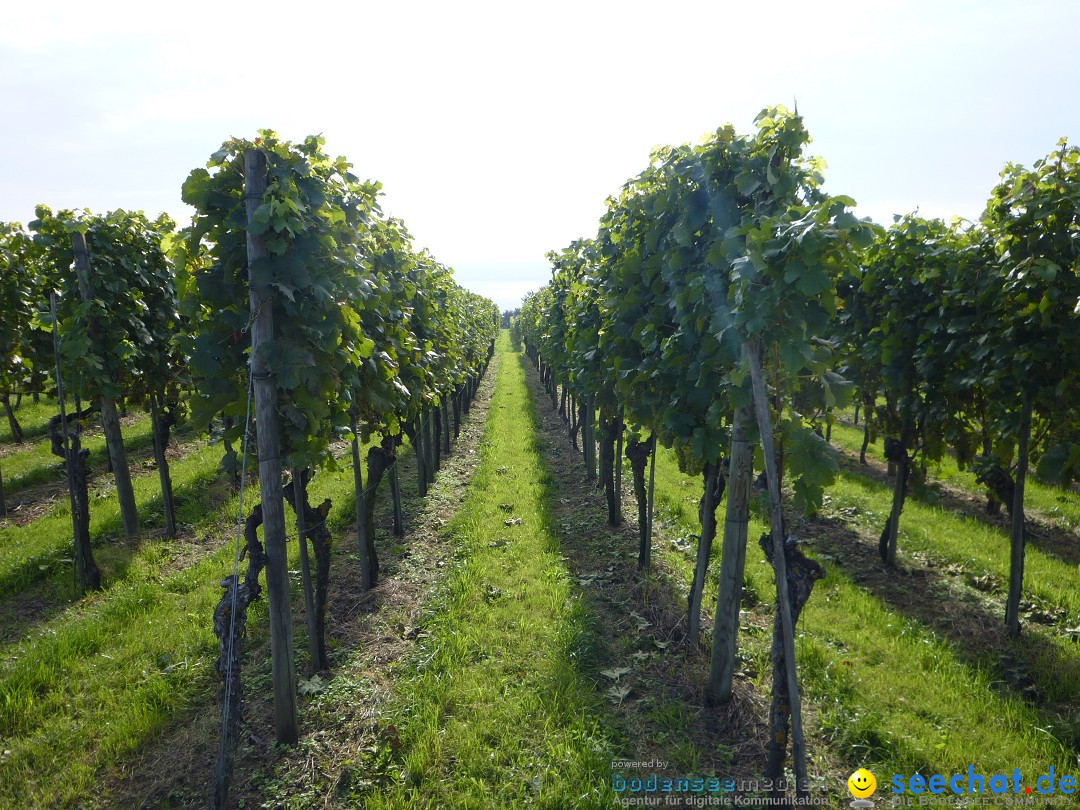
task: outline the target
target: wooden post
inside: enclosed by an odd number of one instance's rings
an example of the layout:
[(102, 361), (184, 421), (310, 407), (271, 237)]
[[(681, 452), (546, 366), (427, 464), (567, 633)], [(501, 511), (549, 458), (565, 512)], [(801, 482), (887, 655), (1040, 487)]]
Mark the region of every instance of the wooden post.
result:
[(402, 537), (404, 533), (403, 528), (401, 496), (400, 483), (398, 472), (398, 456), (395, 456), (395, 460), (390, 471), (390, 481), (393, 506), (393, 519), (394, 521), (393, 532), (395, 536)]
[(700, 640), (700, 612), (706, 575), (711, 556), (711, 551), (716, 532), (716, 512), (725, 482), (722, 475), (719, 462), (710, 462), (705, 465), (703, 473), (703, 492), (700, 504), (699, 513), (701, 528), (697, 549), (695, 571), (688, 597), (688, 624), (687, 641), (690, 648), (695, 650)]
[(0, 470), (0, 517), (6, 517), (7, 513), (3, 485), (2, 470)]
[[(139, 526), (138, 514), (115, 401), (112, 397), (98, 394), (102, 423), (112, 467), (125, 533), (129, 538), (138, 534)], [(76, 273), (83, 302), (93, 301), (94, 294), (91, 276), (90, 260), (85, 237), (82, 233), (76, 232), (71, 235)]]
[(1025, 522), (1024, 505), (1024, 494), (1028, 464), (1029, 444), (1033, 407), (1031, 394), (1025, 391), (1023, 395), (1020, 430), (1018, 442), (1018, 455), (1016, 479), (1011, 507), (1010, 560), (1010, 571), (1006, 610), (1006, 621), (1008, 634), (1013, 637), (1019, 636), (1021, 628), (1019, 610), (1022, 591), (1025, 551), (1024, 526)]
[(368, 591), (373, 585), (371, 564), (367, 552), (365, 509), (365, 500), (357, 424), (355, 412), (350, 413), (353, 434), (352, 449), (356, 518), (357, 522), (358, 546), (359, 561), (361, 570), (361, 588)]
[(619, 522), (621, 525), (622, 519), (622, 492), (623, 452), (624, 424), (621, 409), (617, 417), (617, 427), (618, 431), (615, 455), (615, 487)]
[(753, 451), (747, 434), (752, 415), (748, 407), (735, 408), (732, 424), (726, 509), (717, 604), (713, 632), (713, 638), (707, 696), (712, 703), (726, 704), (731, 698), (737, 647), (737, 638), (748, 533), (749, 507), (751, 494)]
[(433, 484), (435, 479), (435, 453), (433, 443), (433, 419), (430, 407), (423, 410), (422, 423), (423, 441), (425, 462), (424, 467), (428, 485)]
[(648, 509), (647, 533), (648, 553), (651, 560), (651, 553), (653, 534), (654, 500), (655, 469), (656, 465), (657, 447), (657, 439), (654, 431), (651, 435), (652, 446), (651, 451), (650, 474), (647, 497)]
[(446, 396), (444, 396), (441, 403), (443, 434), (443, 455), (448, 456), (451, 451), (450, 407)]
[(773, 545), (778, 608), (781, 619), (787, 683), (790, 707), (794, 772), (798, 796), (805, 796), (807, 788), (807, 762), (801, 718), (801, 703), (798, 689), (792, 613), (786, 566), (784, 528), (779, 484), (768, 401), (759, 357), (760, 345), (756, 340), (744, 345), (744, 353), (748, 362), (753, 389), (753, 402), (761, 440), (771, 505), (771, 533)]
[[(256, 416), (260, 487), (262, 507), (270, 627), (274, 704), (275, 737), (279, 743), (292, 744), (298, 740), (296, 698), (296, 680), (282, 484), (282, 469), (279, 444), (280, 432), (276, 403), (276, 383), (269, 370), (266, 349), (259, 349), (274, 338), (272, 293), (259, 266), (266, 258), (264, 239), (253, 234), (249, 228), (247, 236), (248, 273), (250, 294), (252, 349), (251, 372), (253, 380)], [(245, 206), (249, 227), (266, 189), (266, 158), (259, 149), (250, 149), (244, 154)]]
[(149, 400), (151, 411), (154, 452), (159, 474), (166, 526), (166, 533), (168, 537), (175, 538), (177, 532), (175, 514), (174, 495), (169, 466), (166, 454), (169, 425), (163, 420), (169, 418), (162, 413), (165, 404), (163, 398), (160, 402), (157, 393), (150, 393)]
[(305, 514), (307, 502), (305, 471), (292, 467), (291, 492), (298, 536), (302, 586), (305, 608), (305, 620), (309, 638), (310, 670), (312, 675), (320, 671), (322, 659), (315, 601), (308, 548), (308, 534)]

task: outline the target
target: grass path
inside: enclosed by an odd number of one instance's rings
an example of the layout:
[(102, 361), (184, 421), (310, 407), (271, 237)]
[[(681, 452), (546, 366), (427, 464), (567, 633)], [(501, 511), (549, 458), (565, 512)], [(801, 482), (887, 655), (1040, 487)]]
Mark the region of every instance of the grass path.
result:
[(555, 492), (537, 443), (534, 408), (524, 385), (524, 372), (504, 333), (498, 344), (502, 359), (478, 467), (465, 500), (447, 528), (459, 546), (459, 557), (435, 600), (427, 608), (426, 634), (409, 668), (397, 675), (394, 690), (399, 697), (389, 720), (399, 731), (400, 746), (382, 789), (365, 797), (368, 808), (432, 807), (477, 808), (536, 806), (554, 808), (611, 806), (610, 765), (612, 742), (603, 727), (604, 706), (580, 659), (591, 647), (589, 621), (561, 555), (552, 515)]
[[(61, 497), (47, 513), (24, 525), (11, 524), (0, 528), (0, 598), (10, 597), (43, 580), (50, 584), (38, 595), (50, 602), (71, 597), (72, 582), (70, 561), (71, 523), (69, 500)], [(164, 522), (159, 479), (156, 470), (144, 470), (132, 478), (141, 524), (141, 545), (123, 541), (119, 504), (110, 481), (99, 481), (90, 494), (90, 534), (96, 561), (102, 570), (105, 586), (124, 577), (133, 560), (149, 546), (188, 549), (191, 537), (182, 536), (173, 543), (165, 543), (155, 532)], [(198, 533), (213, 524), (213, 517), (229, 496), (227, 486), (216, 483), (218, 465), (222, 453), (220, 447), (194, 443), (184, 448), (184, 455), (171, 463), (178, 523), (183, 531)]]
[[(938, 464), (930, 473), (950, 489), (971, 495), (972, 503), (957, 504), (947, 490), (938, 494), (932, 489), (921, 497), (907, 498), (901, 518), (899, 547), (907, 552), (928, 553), (947, 563), (965, 566), (976, 576), (991, 575), (993, 589), (1000, 593), (1008, 580), (1010, 551), (1008, 515), (991, 518), (982, 513), (981, 488), (970, 473), (959, 471), (951, 457)], [(1080, 625), (1080, 538), (1075, 531), (1080, 522), (1080, 497), (1032, 482), (1025, 509), (1032, 512), (1025, 558), (1025, 596), (1062, 609), (1059, 625), (1066, 628)], [(832, 439), (848, 457), (837, 485), (830, 491), (834, 510), (847, 509), (849, 519), (880, 532), (891, 510), (891, 483), (883, 485), (883, 460), (877, 447), (867, 453), (872, 466), (860, 467), (856, 460), (862, 432), (854, 428), (836, 426)]]
[(452, 454), (449, 475), (439, 475), (428, 506), (435, 531), (405, 538), (401, 570), (373, 592), (379, 608), (350, 619), (350, 645), (325, 688), (303, 711), (304, 739), (288, 752), (251, 750), (248, 761), (270, 760), (241, 789), (244, 806), (374, 808), (611, 807), (615, 772), (629, 780), (640, 773), (612, 765), (612, 760), (663, 761), (655, 770), (666, 777), (753, 776), (767, 738), (761, 695), (741, 680), (732, 707), (710, 711), (701, 704), (705, 665), (701, 654), (686, 655), (677, 645), (682, 612), (665, 571), (643, 578), (636, 571), (634, 525), (607, 528), (600, 498), (567, 440), (564, 427), (536, 391), (536, 373), (508, 349), (505, 337), (499, 344), (497, 385), (489, 401), (486, 383), (480, 398), (489, 412), (472, 478), (469, 452)]

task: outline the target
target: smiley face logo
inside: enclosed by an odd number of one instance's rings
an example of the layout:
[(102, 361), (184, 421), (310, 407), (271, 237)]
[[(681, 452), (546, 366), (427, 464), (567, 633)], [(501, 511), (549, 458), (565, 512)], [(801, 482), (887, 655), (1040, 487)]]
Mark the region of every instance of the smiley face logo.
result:
[(872, 773), (865, 768), (861, 768), (851, 774), (847, 782), (849, 791), (856, 799), (864, 799), (872, 795), (876, 789), (876, 779)]

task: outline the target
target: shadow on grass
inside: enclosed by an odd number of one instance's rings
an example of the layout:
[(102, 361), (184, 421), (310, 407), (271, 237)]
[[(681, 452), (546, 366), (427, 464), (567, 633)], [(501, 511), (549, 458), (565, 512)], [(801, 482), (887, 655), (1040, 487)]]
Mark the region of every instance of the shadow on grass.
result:
[[(951, 487), (931, 483), (930, 487), (910, 489), (908, 497), (928, 506), (941, 508), (975, 520), (1000, 532), (1003, 544), (1009, 543), (1010, 519), (1004, 508), (1000, 515), (990, 515), (985, 510), (985, 498), (974, 494), (964, 496)], [(1026, 544), (1071, 565), (1080, 565), (1080, 538), (1068, 529), (1054, 525), (1036, 516), (1025, 514), (1025, 528)], [(840, 467), (844, 474), (887, 489), (891, 493), (893, 482), (883, 465), (876, 463), (863, 465), (842, 450), (839, 454)]]
[[(21, 526), (30, 521), (19, 521), (19, 510), (27, 510), (33, 515), (33, 507), (47, 500), (66, 496), (66, 478), (63, 461), (56, 456), (49, 455), (46, 463), (40, 464), (28, 473), (14, 477), (10, 484), (5, 478), (5, 495), (11, 514), (11, 519)], [(145, 432), (125, 436), (124, 442), (128, 457), (129, 466), (134, 476), (140, 468), (157, 471), (153, 453), (153, 435), (148, 421)], [(94, 437), (102, 443), (92, 449), (88, 461), (88, 467), (93, 471), (88, 483), (92, 489), (101, 482), (111, 480), (107, 449), (100, 434)], [(197, 438), (197, 433), (188, 423), (173, 430), (169, 444), (190, 442)]]
[[(24, 560), (0, 574), (0, 617), (3, 627), (0, 631), (0, 643), (7, 643), (24, 636), (70, 607), (75, 592), (70, 559), (70, 538), (44, 553)], [(98, 527), (92, 538), (95, 560), (101, 570), (104, 588), (127, 579), (133, 561), (147, 544), (165, 539), (162, 530), (153, 528), (154, 516), (162, 514), (162, 496), (158, 494), (140, 503), (139, 515), (145, 526), (139, 536), (130, 540), (123, 539), (123, 522), (118, 512)], [(212, 469), (199, 474), (174, 490), (178, 524), (204, 525), (208, 515), (216, 512), (212, 487), (218, 479), (218, 470)], [(191, 547), (195, 540), (192, 534), (182, 534), (172, 542), (176, 549)]]
[[(321, 677), (328, 683), (364, 681), (364, 695), (330, 713), (302, 711), (301, 722), (317, 728), (315, 735), (327, 741), (327, 748), (346, 750), (342, 773), (333, 773), (331, 787), (347, 783), (383, 737), (376, 736), (378, 700), (369, 689), (382, 696), (390, 689), (385, 667), (408, 654), (416, 642), (416, 629), (396, 624), (399, 614), (407, 622), (427, 593), (427, 583), (409, 581), (419, 555), (427, 552), (429, 516), (442, 508), (417, 493), (415, 455), (409, 446), (399, 449), (399, 476), (402, 492), (403, 539), (392, 535), (392, 501), (388, 477), (383, 480), (376, 494), (376, 544), (380, 559), (380, 583), (370, 591), (361, 590), (355, 530), (355, 502), (336, 494), (328, 522), (334, 540), (329, 587), (327, 637), (333, 669)], [(191, 710), (179, 713), (157, 741), (141, 750), (125, 767), (109, 774), (104, 788), (115, 806), (194, 806), (204, 800), (203, 791), (191, 787), (208, 783), (217, 750), (220, 709), (207, 693), (196, 697)], [(303, 760), (305, 786), (311, 787), (306, 750), (273, 746), (266, 730), (272, 728), (272, 708), (269, 641), (267, 637), (264, 594), (256, 604), (260, 613), (249, 617), (249, 640), (244, 667), (245, 734), (236, 759), (230, 806), (258, 806), (268, 799), (267, 783), (295, 757)], [(295, 586), (293, 592), (293, 621), (299, 674), (303, 674), (307, 648), (303, 610)], [(464, 453), (470, 442), (465, 422), (460, 439), (454, 441), (450, 457), (444, 456), (444, 469), (475, 462), (479, 456)], [(423, 572), (429, 579), (443, 574), (432, 564)], [(363, 676), (356, 674), (354, 658), (363, 658)], [(370, 746), (365, 754), (359, 740)], [(167, 770), (159, 765), (168, 760)]]
[[(522, 356), (532, 400), (533, 419), (549, 472), (545, 490), (545, 527), (556, 538), (584, 597), (586, 632), (567, 653), (612, 707), (612, 729), (624, 747), (622, 757), (637, 761), (662, 760), (668, 765), (657, 773), (675, 778), (708, 773), (739, 779), (753, 779), (764, 764), (767, 741), (767, 696), (758, 692), (748, 680), (736, 680), (732, 701), (725, 707), (707, 708), (703, 697), (709, 665), (707, 653), (687, 650), (681, 643), (686, 632), (685, 603), (671, 575), (655, 561), (652, 573), (642, 575), (636, 568), (637, 526), (629, 519), (619, 528), (608, 527), (606, 501), (593, 482), (585, 482), (580, 453), (572, 448), (559, 412), (551, 410), (534, 367)], [(629, 672), (614, 680), (604, 673), (628, 668)]]
[(1030, 623), (1018, 639), (1009, 638), (1005, 629), (1003, 599), (986, 596), (965, 582), (962, 570), (910, 565), (911, 560), (905, 560), (900, 571), (890, 571), (879, 560), (876, 540), (863, 539), (856, 530), (837, 518), (820, 516), (799, 521), (798, 530), (811, 550), (826, 557), (826, 564), (838, 567), (851, 582), (870, 593), (892, 612), (916, 621), (946, 639), (958, 660), (972, 670), (989, 674), (1001, 691), (1019, 697), (1043, 718), (1063, 745), (1075, 750), (1080, 744), (1080, 708), (1074, 700), (1080, 689), (1080, 654), (1070, 654)]
[[(43, 397), (40, 403), (34, 403), (25, 397), (21, 406), (15, 408), (15, 401), (13, 396), (12, 403), (15, 415), (18, 420), (25, 443), (48, 434), (48, 416), (44, 416), (43, 422), (40, 414), (47, 402)], [(9, 428), (8, 422), (5, 416), (0, 416), (3, 427), (0, 431), (0, 444), (17, 445)], [(29, 413), (38, 413), (26, 418), (27, 404), (31, 405)], [(48, 400), (54, 406), (47, 413), (55, 412), (56, 400)]]

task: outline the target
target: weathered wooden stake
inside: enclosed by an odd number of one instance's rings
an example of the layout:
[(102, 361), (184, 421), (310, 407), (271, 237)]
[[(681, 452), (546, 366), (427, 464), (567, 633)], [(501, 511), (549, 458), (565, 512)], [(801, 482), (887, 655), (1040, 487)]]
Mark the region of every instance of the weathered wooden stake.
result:
[(353, 433), (352, 450), (356, 516), (357, 524), (359, 561), (361, 570), (361, 588), (368, 591), (374, 584), (371, 565), (367, 552), (368, 546), (365, 534), (366, 526), (365, 517), (365, 494), (364, 490), (357, 424), (355, 413), (351, 413), (351, 428)]
[(740, 407), (735, 410), (732, 424), (726, 509), (717, 604), (714, 624), (709, 679), (706, 692), (711, 703), (726, 704), (731, 698), (737, 647), (737, 638), (748, 533), (749, 508), (752, 479), (753, 450), (747, 434), (752, 415), (749, 408)]
[(1011, 522), (1010, 545), (1011, 551), (1009, 585), (1006, 609), (1006, 620), (1008, 635), (1018, 637), (1021, 629), (1019, 612), (1023, 580), (1025, 549), (1024, 526), (1025, 526), (1024, 495), (1027, 470), (1033, 405), (1031, 394), (1025, 391), (1023, 397), (1019, 438), (1017, 470), (1012, 503), (1010, 512)]
[(177, 532), (173, 489), (169, 465), (166, 452), (170, 427), (173, 423), (173, 417), (165, 409), (164, 399), (159, 400), (157, 393), (150, 393), (149, 400), (151, 409), (154, 452), (159, 474), (159, 478), (162, 494), (167, 536), (174, 539)]
[[(298, 740), (296, 697), (296, 680), (282, 484), (282, 468), (279, 443), (280, 431), (276, 406), (277, 394), (275, 381), (269, 370), (267, 351), (260, 348), (274, 339), (272, 293), (261, 265), (267, 257), (263, 237), (254, 235), (248, 227), (247, 246), (252, 345), (251, 373), (253, 380), (256, 416), (260, 487), (262, 508), (270, 627), (274, 706), (275, 737), (279, 743), (292, 744)], [(249, 227), (266, 188), (266, 158), (259, 149), (250, 149), (244, 154), (245, 206)]]
[(807, 767), (805, 745), (801, 717), (801, 701), (798, 689), (792, 611), (786, 566), (784, 529), (781, 499), (769, 407), (760, 361), (760, 345), (756, 340), (743, 346), (749, 367), (753, 390), (754, 407), (762, 446), (771, 505), (771, 533), (773, 545), (777, 600), (781, 621), (790, 711), (793, 760), (797, 794), (801, 797), (807, 795)]
[(716, 512), (726, 484), (719, 462), (710, 462), (705, 465), (703, 473), (703, 492), (699, 506), (699, 515), (701, 530), (698, 542), (695, 571), (688, 597), (688, 625), (687, 642), (691, 649), (696, 648), (700, 640), (700, 618), (702, 597), (713, 543), (716, 532)]
[(305, 609), (305, 621), (308, 633), (310, 661), (310, 674), (320, 672), (322, 659), (317, 622), (317, 617), (308, 546), (308, 536), (306, 514), (306, 482), (303, 476), (306, 471), (293, 467), (292, 472), (292, 501), (296, 522), (301, 570), (301, 578)]

